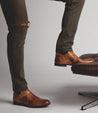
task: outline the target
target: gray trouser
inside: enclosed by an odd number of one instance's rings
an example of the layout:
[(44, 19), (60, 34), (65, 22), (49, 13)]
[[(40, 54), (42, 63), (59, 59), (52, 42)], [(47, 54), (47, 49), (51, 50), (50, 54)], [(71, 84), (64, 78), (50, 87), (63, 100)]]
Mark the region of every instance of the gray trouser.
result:
[(68, 51), (72, 51), (72, 47), (74, 39), (78, 24), (80, 16), (85, 0), (65, 0), (66, 2), (65, 6), (65, 10), (62, 21), (62, 29), (59, 35), (56, 46), (56, 52), (63, 54), (67, 52)]
[(13, 89), (14, 92), (19, 93), (20, 93), (20, 91), (28, 89), (26, 79), (25, 81), (24, 66), (24, 47), (25, 39), (27, 31), (28, 25), (28, 20), (26, 8), (25, 4), (25, 0), (0, 0), (1, 7), (8, 27), (9, 32), (7, 38), (7, 52), (9, 65), (11, 74)]

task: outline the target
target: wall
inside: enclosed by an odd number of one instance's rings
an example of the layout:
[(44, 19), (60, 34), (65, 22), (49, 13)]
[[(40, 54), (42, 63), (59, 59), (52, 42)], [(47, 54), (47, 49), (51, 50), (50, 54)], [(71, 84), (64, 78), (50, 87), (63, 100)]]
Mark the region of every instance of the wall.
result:
[[(94, 79), (94, 82), (97, 82), (96, 78), (91, 78), (84, 79), (84, 77), (80, 77), (80, 76), (75, 77), (72, 73), (70, 69), (70, 67), (65, 68), (57, 67), (54, 66), (55, 51), (55, 47), (57, 39), (61, 29), (61, 22), (64, 10), (65, 4), (61, 2), (59, 2), (48, 0), (27, 0), (26, 2), (29, 20), (30, 21), (30, 25), (26, 39), (25, 46), (25, 72), (29, 87), (35, 91), (35, 90), (40, 92), (43, 88), (52, 88), (56, 86), (58, 83), (59, 87), (61, 85), (73, 84), (80, 83), (86, 83), (90, 82)], [(86, 0), (81, 16), (79, 23), (78, 29), (76, 34), (73, 48), (75, 52), (78, 56), (85, 53), (97, 53), (98, 51), (98, 30), (98, 13), (97, 0), (93, 0), (96, 2), (94, 2), (91, 0)], [(11, 90), (11, 80), (10, 75), (7, 58), (7, 52), (6, 54), (7, 48), (6, 37), (8, 32), (5, 20), (3, 16), (2, 10), (0, 10), (0, 61), (0, 88), (2, 89), (6, 89)]]

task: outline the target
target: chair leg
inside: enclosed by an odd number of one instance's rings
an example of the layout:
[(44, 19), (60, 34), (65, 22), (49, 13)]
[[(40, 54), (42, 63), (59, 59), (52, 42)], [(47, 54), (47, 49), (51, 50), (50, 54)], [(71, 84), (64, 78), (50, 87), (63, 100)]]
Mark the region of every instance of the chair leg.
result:
[(86, 104), (81, 107), (81, 110), (86, 110), (87, 109), (95, 106), (98, 105), (98, 92), (79, 92), (78, 94), (86, 97), (95, 98), (95, 100), (90, 102)]
[(93, 101), (88, 103), (88, 104), (82, 106), (81, 109), (82, 110), (86, 110), (87, 109), (98, 105), (98, 99), (97, 99)]

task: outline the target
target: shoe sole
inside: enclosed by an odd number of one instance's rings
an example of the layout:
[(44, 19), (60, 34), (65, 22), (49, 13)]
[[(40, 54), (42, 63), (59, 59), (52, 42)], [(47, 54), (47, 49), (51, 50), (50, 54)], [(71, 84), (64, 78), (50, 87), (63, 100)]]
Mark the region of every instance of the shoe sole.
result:
[(14, 105), (19, 105), (31, 108), (41, 108), (46, 107), (50, 104), (38, 106), (31, 106), (23, 104), (24, 103), (13, 102)]
[(67, 67), (66, 66), (68, 65), (62, 64), (55, 64), (55, 66)]
[(56, 66), (66, 67), (67, 65), (71, 66), (75, 64), (61, 64), (55, 63), (55, 67)]

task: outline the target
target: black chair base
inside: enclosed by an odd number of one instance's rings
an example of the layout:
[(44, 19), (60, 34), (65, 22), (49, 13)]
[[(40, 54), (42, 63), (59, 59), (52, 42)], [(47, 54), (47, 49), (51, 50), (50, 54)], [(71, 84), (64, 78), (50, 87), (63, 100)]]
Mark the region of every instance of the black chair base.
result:
[(81, 110), (86, 110), (87, 109), (98, 105), (98, 92), (79, 92), (78, 94), (82, 96), (94, 98), (95, 100), (90, 102), (86, 104), (81, 107)]

